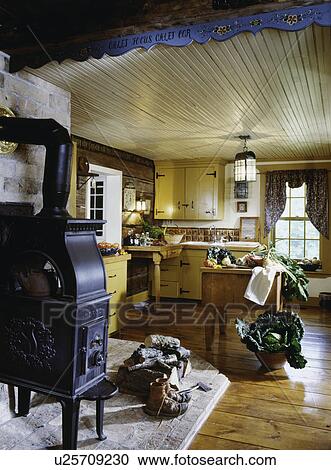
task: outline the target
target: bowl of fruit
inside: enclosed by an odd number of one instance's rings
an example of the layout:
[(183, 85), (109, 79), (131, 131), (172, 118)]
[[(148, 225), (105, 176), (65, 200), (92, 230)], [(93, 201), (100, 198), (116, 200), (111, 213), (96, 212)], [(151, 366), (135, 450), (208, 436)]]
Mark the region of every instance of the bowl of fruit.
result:
[(315, 271), (320, 268), (321, 268), (321, 261), (317, 258), (315, 257), (311, 259), (305, 258), (302, 260), (298, 262), (299, 266), (305, 271), (309, 271), (311, 272)]
[(118, 254), (120, 249), (119, 244), (117, 243), (100, 242), (99, 244), (98, 242), (98, 247), (102, 256), (113, 256)]

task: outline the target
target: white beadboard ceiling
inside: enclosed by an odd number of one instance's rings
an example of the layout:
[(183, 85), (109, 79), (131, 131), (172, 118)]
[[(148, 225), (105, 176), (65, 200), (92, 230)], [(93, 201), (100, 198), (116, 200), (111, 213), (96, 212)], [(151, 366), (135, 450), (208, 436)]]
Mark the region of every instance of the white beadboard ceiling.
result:
[(60, 65), (54, 62), (32, 72), (72, 93), (72, 132), (88, 139), (153, 159), (213, 158), (218, 156), (230, 161), (241, 147), (238, 134), (249, 134), (253, 137), (248, 147), (255, 152), (259, 160), (299, 160), (330, 159), (331, 152), (331, 28), (313, 26), (299, 32), (283, 32), (275, 30), (265, 30), (257, 34), (243, 33), (225, 42), (210, 41), (204, 45), (193, 44), (183, 48), (158, 46), (148, 51), (136, 50), (118, 58), (105, 56), (100, 60), (91, 59), (81, 63), (68, 60)]

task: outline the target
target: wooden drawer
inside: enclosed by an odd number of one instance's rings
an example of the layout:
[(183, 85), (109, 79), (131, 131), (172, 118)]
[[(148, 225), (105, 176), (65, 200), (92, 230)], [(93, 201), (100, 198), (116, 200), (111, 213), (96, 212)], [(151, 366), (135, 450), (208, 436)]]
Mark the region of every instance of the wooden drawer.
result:
[(126, 275), (125, 270), (107, 270), (107, 292), (113, 295), (117, 294), (121, 294), (126, 292)]
[(108, 333), (109, 335), (115, 332), (119, 329), (117, 313), (117, 309), (115, 308), (110, 308), (109, 313)]
[(170, 281), (161, 281), (161, 290), (160, 288), (161, 293), (161, 297), (177, 298), (179, 294), (179, 284), (178, 282)]
[(177, 266), (178, 268), (180, 265), (180, 256), (178, 256), (178, 257), (166, 259), (163, 259), (161, 262), (161, 267)]
[[(178, 298), (179, 294), (179, 282), (171, 281), (161, 281), (160, 296), (163, 297), (174, 298)], [(155, 292), (154, 285), (153, 283), (152, 295), (155, 296)]]
[(162, 281), (170, 281), (179, 282), (179, 266), (166, 265), (162, 262), (160, 268), (161, 274), (160, 272), (161, 283), (162, 285)]

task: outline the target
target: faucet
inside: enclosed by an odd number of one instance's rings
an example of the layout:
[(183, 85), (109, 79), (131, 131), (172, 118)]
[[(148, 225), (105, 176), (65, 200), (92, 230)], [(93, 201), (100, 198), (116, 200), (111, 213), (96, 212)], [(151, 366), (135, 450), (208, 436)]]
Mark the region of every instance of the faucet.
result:
[(213, 224), (210, 228), (210, 236), (212, 235), (212, 231), (214, 232), (213, 237), (210, 238), (212, 238), (212, 242), (215, 243), (216, 243), (217, 239), (216, 232), (216, 226), (214, 225)]

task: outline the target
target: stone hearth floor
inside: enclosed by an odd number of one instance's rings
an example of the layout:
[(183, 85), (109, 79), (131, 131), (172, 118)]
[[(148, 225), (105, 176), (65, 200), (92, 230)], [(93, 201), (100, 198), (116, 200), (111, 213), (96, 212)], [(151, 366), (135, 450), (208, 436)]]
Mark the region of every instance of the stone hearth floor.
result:
[[(187, 388), (200, 381), (209, 384), (212, 388), (210, 392), (194, 391), (188, 411), (184, 415), (174, 419), (150, 417), (143, 412), (143, 401), (137, 397), (125, 394), (119, 394), (105, 403), (104, 432), (109, 438), (101, 443), (95, 437), (95, 403), (81, 401), (80, 423), (78, 439), (78, 448), (89, 450), (97, 449), (101, 450), (160, 449), (184, 449), (188, 447), (196, 434), (229, 384), (229, 380), (210, 364), (192, 352), (192, 372), (183, 380), (182, 387)], [(0, 400), (0, 449), (61, 449), (61, 405), (46, 398), (39, 394), (34, 394), (32, 401), (31, 412), (28, 417), (13, 417), (9, 410), (8, 404), (4, 400)], [(108, 363), (110, 366), (108, 371), (110, 378), (114, 377), (119, 366), (139, 346), (137, 342), (113, 339), (109, 339)]]

